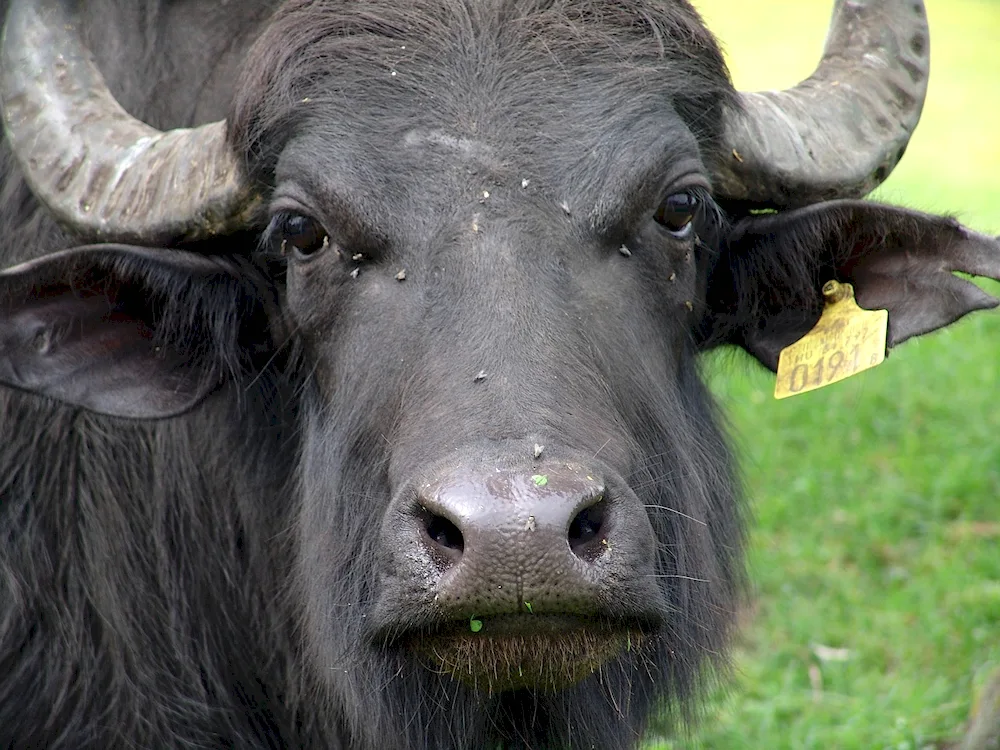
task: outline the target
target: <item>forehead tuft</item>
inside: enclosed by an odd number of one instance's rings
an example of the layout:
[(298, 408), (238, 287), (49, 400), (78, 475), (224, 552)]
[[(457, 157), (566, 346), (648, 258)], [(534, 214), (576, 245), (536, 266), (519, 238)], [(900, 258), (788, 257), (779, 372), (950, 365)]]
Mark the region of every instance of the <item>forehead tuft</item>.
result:
[(405, 3), (383, 0), (348, 2), (293, 0), (276, 14), (248, 55), (229, 119), (230, 139), (258, 173), (269, 169), (286, 141), (332, 106), (377, 117), (380, 123), (396, 116), (404, 129), (439, 127), (442, 117), (450, 116), (463, 132), (520, 121), (517, 131), (532, 127), (531, 117), (546, 109), (558, 110), (561, 100), (592, 105), (595, 120), (626, 107), (642, 109), (666, 98), (700, 141), (715, 140), (722, 107), (733, 105), (734, 95), (719, 48), (693, 9), (686, 2), (638, 2), (627, 4), (597, 0), (417, 0)]

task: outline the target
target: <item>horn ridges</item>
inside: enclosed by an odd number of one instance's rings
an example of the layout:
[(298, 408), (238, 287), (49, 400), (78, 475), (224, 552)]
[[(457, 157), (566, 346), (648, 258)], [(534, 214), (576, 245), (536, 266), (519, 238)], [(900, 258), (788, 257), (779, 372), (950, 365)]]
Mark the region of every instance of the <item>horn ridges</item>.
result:
[(856, 198), (866, 195), (886, 178), (900, 159), (921, 114), (929, 76), (929, 34), (924, 4), (919, 0), (837, 0), (822, 60), (812, 76), (789, 90), (741, 94), (742, 111), (731, 112), (725, 124), (723, 147), (712, 169), (716, 195), (756, 205), (796, 207), (836, 198)]
[(193, 128), (161, 132), (130, 116), (112, 96), (90, 53), (82, 43), (76, 18), (60, 0), (14, 0), (11, 4), (0, 48), (0, 93), (6, 137), (33, 193), (72, 234), (93, 241), (114, 241), (149, 245), (198, 240), (231, 232), (247, 225), (258, 203), (239, 164), (226, 143), (224, 121)]

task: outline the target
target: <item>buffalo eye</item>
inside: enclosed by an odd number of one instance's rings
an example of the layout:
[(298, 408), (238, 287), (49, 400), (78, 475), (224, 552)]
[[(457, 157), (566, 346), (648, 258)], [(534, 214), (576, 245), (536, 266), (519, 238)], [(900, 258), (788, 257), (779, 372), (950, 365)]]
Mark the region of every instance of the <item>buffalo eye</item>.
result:
[(690, 192), (683, 192), (670, 195), (660, 204), (653, 216), (654, 220), (677, 238), (684, 238), (688, 236), (691, 230), (694, 217), (698, 207), (698, 198)]
[(328, 233), (320, 223), (310, 217), (299, 214), (284, 216), (281, 222), (281, 237), (283, 249), (290, 246), (298, 256), (305, 257), (311, 257), (329, 245)]

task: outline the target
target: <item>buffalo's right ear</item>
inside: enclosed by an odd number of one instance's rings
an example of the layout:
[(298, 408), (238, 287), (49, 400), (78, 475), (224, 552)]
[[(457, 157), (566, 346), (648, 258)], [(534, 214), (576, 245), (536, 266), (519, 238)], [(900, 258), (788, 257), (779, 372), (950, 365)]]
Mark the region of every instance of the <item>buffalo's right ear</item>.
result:
[(248, 261), (203, 256), (186, 252), (117, 245), (93, 245), (58, 252), (0, 271), (0, 383), (43, 395), (99, 413), (130, 418), (159, 418), (179, 414), (198, 404), (223, 381), (268, 356), (275, 349), (270, 321), (276, 308), (274, 293)]

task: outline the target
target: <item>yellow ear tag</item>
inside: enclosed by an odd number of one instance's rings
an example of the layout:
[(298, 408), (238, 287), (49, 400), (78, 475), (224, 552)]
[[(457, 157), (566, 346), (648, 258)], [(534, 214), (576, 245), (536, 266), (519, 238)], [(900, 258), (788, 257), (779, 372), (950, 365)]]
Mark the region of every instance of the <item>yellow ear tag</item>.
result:
[(818, 322), (805, 336), (780, 352), (774, 396), (779, 399), (811, 391), (839, 381), (880, 364), (885, 358), (888, 315), (887, 310), (864, 310), (857, 305), (852, 285), (831, 280), (821, 288), (825, 299), (825, 307)]

